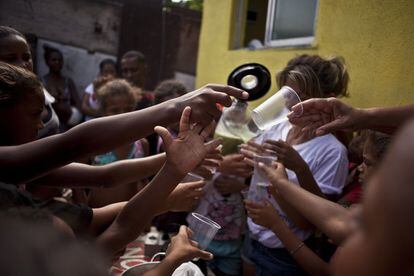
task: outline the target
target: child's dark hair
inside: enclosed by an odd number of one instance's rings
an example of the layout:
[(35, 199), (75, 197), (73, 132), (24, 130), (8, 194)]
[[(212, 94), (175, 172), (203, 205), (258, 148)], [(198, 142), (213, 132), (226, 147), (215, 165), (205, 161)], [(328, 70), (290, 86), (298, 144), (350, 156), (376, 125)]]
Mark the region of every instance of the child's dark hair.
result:
[(100, 72), (101, 71), (102, 71), (105, 65), (113, 65), (116, 69), (116, 62), (112, 59), (108, 58), (103, 60), (102, 60), (99, 65)]
[(21, 36), (19, 37), (25, 38), (25, 36), (21, 33), (15, 29), (7, 26), (4, 26), (0, 25), (0, 39), (8, 37), (12, 35)]
[(58, 49), (50, 46), (46, 44), (43, 45), (44, 53), (44, 60), (47, 62), (50, 57), (52, 53), (58, 53), (63, 59), (63, 55), (62, 52)]
[(131, 50), (127, 52), (122, 56), (122, 59), (130, 59), (135, 58), (140, 63), (144, 63), (146, 62), (146, 58), (144, 54), (138, 51), (132, 50)]
[(107, 83), (111, 81), (117, 79), (113, 76), (109, 75), (110, 76), (98, 76), (93, 82), (94, 93), (97, 93), (98, 90)]
[(342, 57), (336, 57), (328, 59), (325, 59), (317, 55), (300, 55), (290, 60), (285, 68), (277, 74), (276, 79), (279, 86), (280, 87), (286, 84), (289, 79), (297, 83), (302, 91), (302, 92), (311, 97), (323, 97), (336, 96), (334, 97), (348, 96), (347, 90), (349, 79), (349, 75)]
[(369, 142), (371, 147), (370, 147), (373, 152), (372, 153), (377, 160), (381, 160), (387, 150), (389, 145), (392, 140), (392, 136), (387, 134), (376, 131), (369, 130), (367, 133), (366, 142)]
[(174, 80), (166, 80), (164, 81), (163, 81), (156, 87), (154, 91), (155, 97), (155, 103), (157, 104), (163, 102), (163, 99), (175, 95), (181, 96), (187, 93), (187, 89), (184, 85), (184, 84), (178, 81)]
[(123, 96), (127, 97), (131, 104), (131, 105), (135, 106), (137, 102), (136, 98), (135, 97), (132, 86), (125, 80), (121, 79), (117, 79), (110, 81), (105, 84), (100, 88), (98, 89), (97, 94), (99, 103), (102, 110), (105, 110), (107, 106), (107, 101), (110, 97), (117, 96)]
[(22, 68), (18, 67), (2, 62), (0, 62), (0, 106), (9, 106), (16, 103), (21, 97), (25, 95), (29, 92), (31, 93), (37, 90), (41, 91), (42, 85), (39, 79), (31, 72)]

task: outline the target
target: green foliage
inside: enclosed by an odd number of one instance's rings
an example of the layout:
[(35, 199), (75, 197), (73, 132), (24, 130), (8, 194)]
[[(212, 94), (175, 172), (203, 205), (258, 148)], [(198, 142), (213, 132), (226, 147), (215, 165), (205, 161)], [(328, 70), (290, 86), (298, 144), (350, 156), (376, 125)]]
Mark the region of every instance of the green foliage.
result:
[(201, 12), (203, 8), (203, 0), (166, 0), (165, 2), (165, 6), (169, 7), (173, 6), (177, 6), (186, 8), (194, 10), (199, 11)]

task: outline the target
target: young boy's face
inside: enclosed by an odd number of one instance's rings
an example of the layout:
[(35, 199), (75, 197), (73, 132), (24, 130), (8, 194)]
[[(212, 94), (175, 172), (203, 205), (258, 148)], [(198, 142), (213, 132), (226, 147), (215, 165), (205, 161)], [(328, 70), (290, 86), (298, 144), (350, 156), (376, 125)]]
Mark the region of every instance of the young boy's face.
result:
[(145, 64), (142, 64), (144, 63), (138, 61), (137, 58), (125, 58), (121, 60), (121, 67), (122, 77), (135, 86), (141, 87), (144, 79), (145, 78), (144, 73), (145, 75)]
[(101, 73), (102, 76), (116, 76), (116, 69), (114, 65), (107, 63), (109, 64), (105, 64), (102, 68)]
[(36, 140), (38, 132), (43, 126), (41, 119), (41, 115), (44, 107), (44, 96), (43, 92), (40, 88), (36, 91), (31, 91), (26, 93), (18, 103), (0, 111), (1, 117), (0, 119), (1, 129), (4, 130), (4, 135), (2, 132), (2, 142), (8, 145), (17, 145), (22, 144)]
[(414, 208), (412, 202), (414, 195), (414, 172), (412, 166), (414, 159), (414, 149), (411, 144), (414, 137), (414, 123), (411, 123), (409, 128), (399, 136), (372, 177), (368, 180), (363, 200), (361, 216), (355, 219), (355, 227), (350, 236), (339, 250), (332, 263), (334, 275), (413, 275), (414, 268), (412, 260), (414, 245)]

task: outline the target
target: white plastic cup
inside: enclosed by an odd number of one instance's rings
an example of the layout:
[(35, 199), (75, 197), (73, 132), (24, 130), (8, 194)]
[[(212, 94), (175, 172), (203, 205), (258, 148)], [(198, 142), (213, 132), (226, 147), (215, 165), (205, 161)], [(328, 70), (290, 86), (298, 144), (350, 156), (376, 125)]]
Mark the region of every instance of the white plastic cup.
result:
[(271, 185), (270, 182), (266, 176), (261, 169), (260, 169), (258, 164), (261, 163), (265, 164), (267, 166), (271, 166), (273, 162), (277, 160), (277, 156), (265, 155), (255, 155), (254, 158), (254, 173), (256, 182), (255, 189), (255, 197), (256, 201), (261, 201), (265, 198), (269, 198), (271, 196), (270, 195), (268, 191), (268, 187)]
[[(300, 98), (294, 89), (288, 86), (283, 86), (281, 89), (252, 111), (251, 115), (252, 119), (260, 130), (264, 130), (283, 121), (287, 119), (287, 115), (290, 111), (293, 106), (301, 102)], [(299, 115), (303, 112), (303, 107), (301, 106), (302, 110)]]
[(193, 233), (191, 239), (197, 242), (198, 246), (201, 250), (205, 250), (208, 246), (216, 234), (221, 228), (219, 224), (208, 218), (197, 213), (192, 213), (192, 222), (190, 228)]

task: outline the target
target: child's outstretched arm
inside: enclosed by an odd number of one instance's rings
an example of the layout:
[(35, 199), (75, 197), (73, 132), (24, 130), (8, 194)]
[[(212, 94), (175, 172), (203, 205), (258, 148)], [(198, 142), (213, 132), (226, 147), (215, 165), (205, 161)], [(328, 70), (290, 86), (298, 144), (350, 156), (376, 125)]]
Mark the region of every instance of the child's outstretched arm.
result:
[(171, 242), (167, 250), (167, 254), (165, 259), (158, 265), (153, 269), (145, 273), (144, 276), (172, 275), (175, 270), (183, 263), (191, 260), (195, 258), (200, 258), (206, 260), (210, 260), (214, 257), (211, 253), (201, 250), (197, 248), (197, 244), (189, 238), (189, 229), (185, 226), (181, 226), (178, 234), (172, 238)]
[(261, 225), (273, 231), (278, 237), (292, 256), (305, 271), (311, 275), (329, 275), (329, 266), (311, 250), (291, 231), (287, 225), (281, 218), (276, 210), (269, 201), (265, 200), (264, 204), (260, 204), (246, 200), (245, 204), (249, 215), (256, 224)]
[(106, 152), (120, 145), (133, 142), (153, 132), (154, 126), (159, 125), (167, 126), (179, 120), (180, 115), (185, 106), (190, 106), (193, 111), (191, 115), (191, 122), (198, 123), (205, 126), (220, 116), (221, 112), (217, 107), (217, 103), (227, 106), (231, 105), (231, 96), (243, 99), (248, 97), (248, 93), (234, 87), (219, 85), (208, 85), (200, 89), (186, 94), (182, 96), (142, 110), (118, 115), (95, 119), (79, 125), (64, 133), (53, 136), (19, 146), (0, 147), (0, 180), (16, 184), (23, 183), (34, 179), (56, 168), (63, 166), (80, 158)]
[(162, 138), (165, 146), (167, 158), (163, 167), (151, 182), (139, 193), (130, 200), (116, 218), (109, 228), (100, 235), (97, 240), (100, 245), (110, 252), (116, 252), (137, 236), (150, 221), (171, 192), (184, 177), (187, 173), (193, 169), (204, 159), (206, 155), (220, 144), (220, 140), (215, 140), (205, 145), (204, 141), (213, 129), (213, 123), (204, 128), (201, 124), (196, 124), (191, 127), (190, 121), (191, 107), (186, 107), (183, 112), (180, 123), (180, 132), (177, 138), (173, 139), (168, 130), (162, 127), (156, 127), (155, 130)]
[(351, 223), (352, 219), (349, 211), (340, 205), (311, 193), (289, 181), (287, 178), (279, 177), (285, 169), (281, 163), (277, 163), (277, 169), (268, 167), (263, 164), (259, 164), (269, 179), (276, 188), (279, 195), (283, 198), (309, 221), (333, 240), (335, 244), (339, 245), (348, 237), (352, 227)]
[[(169, 211), (180, 212), (188, 212), (194, 209), (197, 205), (199, 200), (204, 193), (202, 188), (204, 187), (205, 183), (204, 181), (198, 181), (196, 182), (182, 183), (177, 186), (164, 201), (160, 203), (156, 211), (156, 215), (158, 215)], [(107, 229), (117, 216), (129, 202), (125, 201), (124, 202), (120, 202), (93, 209), (93, 218), (87, 230), (92, 236), (97, 236)]]
[(286, 142), (281, 140), (277, 141), (271, 140), (266, 140), (263, 147), (268, 150), (274, 152), (277, 157), (278, 162), (283, 164), (287, 169), (294, 171), (298, 179), (300, 186), (306, 190), (312, 193), (321, 197), (325, 197), (318, 185), (308, 165), (298, 152), (290, 145)]
[(93, 166), (80, 163), (73, 163), (55, 170), (50, 173), (31, 182), (27, 185), (34, 185), (53, 186), (74, 188), (113, 187), (119, 185), (128, 184), (155, 175), (161, 168), (165, 161), (165, 153), (137, 159), (123, 160), (101, 166)]

